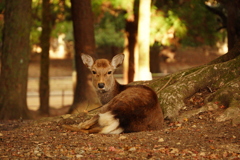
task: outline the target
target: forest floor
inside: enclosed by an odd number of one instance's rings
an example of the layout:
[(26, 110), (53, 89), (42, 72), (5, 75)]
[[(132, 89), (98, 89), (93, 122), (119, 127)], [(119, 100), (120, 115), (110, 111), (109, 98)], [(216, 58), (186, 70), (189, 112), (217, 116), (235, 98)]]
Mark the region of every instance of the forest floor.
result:
[[(13, 159), (104, 159), (180, 159), (240, 159), (240, 126), (233, 125), (231, 121), (219, 122), (215, 121), (216, 117), (224, 110), (224, 106), (219, 106), (218, 111), (207, 111), (194, 116), (181, 122), (172, 122), (165, 120), (163, 129), (156, 131), (146, 131), (134, 133), (125, 133), (118, 135), (92, 134), (87, 134), (79, 132), (73, 132), (60, 127), (64, 124), (78, 124), (90, 118), (95, 113), (84, 113), (68, 115), (60, 115), (66, 113), (67, 107), (60, 110), (51, 110), (59, 113), (52, 113), (59, 116), (41, 118), (36, 120), (18, 120), (0, 121), (0, 159), (12, 160)], [(198, 108), (204, 105), (204, 99), (209, 93), (208, 89), (204, 89), (185, 100), (186, 107), (181, 112)]]
[[(0, 121), (0, 159), (87, 159), (165, 159), (224, 159), (240, 159), (240, 126), (236, 126), (232, 125), (231, 121), (221, 122), (216, 122), (215, 119), (222, 110), (221, 106), (217, 112), (208, 111), (197, 115), (182, 122), (170, 122), (165, 120), (164, 126), (162, 130), (154, 131), (146, 131), (134, 133), (125, 133), (118, 135), (92, 134), (87, 134), (79, 132), (72, 132), (61, 127), (64, 124), (78, 124), (89, 118), (92, 114), (65, 115), (54, 117), (43, 118), (38, 120), (27, 120), (5, 121)], [(186, 110), (203, 105), (202, 98), (206, 93), (203, 91), (186, 100)]]

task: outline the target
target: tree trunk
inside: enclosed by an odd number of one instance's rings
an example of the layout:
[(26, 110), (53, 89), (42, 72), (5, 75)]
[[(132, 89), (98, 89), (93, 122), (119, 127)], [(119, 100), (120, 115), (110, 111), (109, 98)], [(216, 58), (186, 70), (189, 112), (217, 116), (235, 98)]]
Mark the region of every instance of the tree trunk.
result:
[(41, 56), (40, 78), (39, 84), (40, 102), (40, 112), (43, 114), (49, 115), (49, 94), (50, 90), (49, 83), (49, 54), (50, 44), (51, 24), (51, 19), (50, 0), (43, 0), (42, 5), (42, 31), (40, 39), (40, 45), (42, 49)]
[(3, 40), (3, 51), (1, 59), (2, 67), (1, 66), (0, 85), (0, 119), (16, 119), (23, 118), (25, 119), (29, 117), (26, 99), (27, 89), (28, 69), (30, 50), (30, 45), (29, 41), (31, 26), (31, 0), (6, 0), (5, 3), (4, 21)]
[(83, 63), (81, 59), (81, 55), (82, 53), (89, 54), (94, 57), (95, 57), (95, 47), (93, 18), (93, 14), (91, 8), (91, 1), (89, 0), (71, 0), (72, 7), (71, 9), (72, 13), (73, 25), (74, 32), (75, 48), (75, 64), (77, 76), (76, 75), (77, 80), (75, 89), (74, 94), (74, 98), (73, 103), (69, 111), (69, 113), (74, 112), (72, 111), (87, 99), (86, 93), (89, 88), (89, 86), (87, 82), (88, 72), (87, 68)]
[(238, 19), (239, 19), (238, 14), (240, 7), (239, 9), (239, 4), (238, 0), (232, 0), (230, 1), (226, 1), (224, 4), (226, 5), (227, 13), (227, 26), (228, 42), (228, 49), (231, 50), (234, 46), (237, 41), (240, 40), (240, 36), (238, 32), (239, 32), (237, 27)]
[[(240, 21), (239, 17), (240, 1), (238, 0), (230, 0), (232, 1), (226, 0), (219, 0), (219, 1), (222, 5), (218, 8), (212, 7), (206, 6), (208, 10), (220, 17), (222, 22), (222, 25), (218, 30), (225, 28), (227, 29), (228, 47), (228, 51), (229, 50), (233, 49), (236, 44), (240, 42)], [(227, 54), (223, 57), (220, 58), (227, 59), (231, 59), (232, 57), (232, 55)], [(225, 10), (219, 9), (220, 7), (221, 9), (223, 5), (224, 9)], [(227, 57), (230, 56), (229, 58)], [(225, 12), (226, 10), (226, 14)]]
[[(130, 15), (126, 20), (126, 25), (125, 30), (126, 36), (125, 51), (125, 55), (127, 54), (128, 57), (126, 57), (124, 62), (126, 62), (128, 59), (128, 64), (125, 65), (127, 70), (124, 72), (128, 72), (124, 75), (127, 75), (127, 83), (133, 82), (134, 78), (135, 69), (134, 62), (134, 56), (137, 52), (137, 39), (138, 21), (139, 2), (139, 0), (134, 0), (133, 8), (133, 15)], [(128, 11), (129, 13), (129, 15), (132, 11)]]
[(225, 6), (227, 13), (227, 28), (228, 46), (228, 53), (222, 56), (211, 62), (211, 64), (215, 63), (219, 63), (228, 61), (232, 59), (233, 59), (239, 55), (240, 55), (240, 51), (239, 53), (240, 48), (238, 47), (240, 44), (240, 30), (239, 32), (240, 26), (239, 27), (240, 22), (238, 21), (240, 21), (239, 16), (238, 17), (240, 6), (240, 2), (237, 0), (231, 0), (233, 1), (225, 0), (220, 0), (221, 3)]
[(151, 10), (150, 12), (151, 6), (151, 0), (140, 0), (139, 9), (138, 31), (138, 38), (137, 42), (138, 44), (138, 51), (139, 55), (137, 56), (136, 54), (136, 59), (138, 59), (139, 60), (134, 63), (138, 66), (136, 66), (135, 76), (135, 80), (151, 80), (152, 78), (152, 76), (150, 72), (150, 48), (150, 16)]
[(128, 74), (127, 72), (128, 81), (127, 83), (133, 82), (134, 78), (135, 69), (134, 66), (134, 55), (137, 45), (137, 20), (136, 16), (133, 17), (135, 17), (134, 21), (127, 20), (126, 23), (126, 29), (125, 29), (127, 37), (127, 48), (129, 57), (128, 62)]

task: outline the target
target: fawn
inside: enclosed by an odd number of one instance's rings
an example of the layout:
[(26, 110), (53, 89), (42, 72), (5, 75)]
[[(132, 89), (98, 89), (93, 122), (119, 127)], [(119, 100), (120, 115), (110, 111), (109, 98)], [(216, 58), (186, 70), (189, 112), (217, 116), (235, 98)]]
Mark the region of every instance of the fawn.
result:
[(95, 88), (98, 96), (103, 106), (100, 109), (99, 113), (90, 119), (84, 122), (79, 125), (80, 128), (68, 127), (64, 127), (74, 131), (81, 131), (87, 133), (119, 134), (123, 132), (125, 133), (132, 132), (144, 131), (149, 130), (157, 130), (162, 128), (163, 122), (163, 117), (162, 110), (158, 102), (158, 99), (156, 94), (153, 90), (146, 86), (142, 85), (120, 85), (115, 79), (113, 75), (114, 71), (117, 67), (123, 63), (124, 58), (124, 54), (119, 54), (113, 57), (111, 61), (104, 59), (99, 59), (94, 61), (92, 57), (83, 53), (81, 57), (84, 64), (91, 70), (92, 74), (92, 81)]

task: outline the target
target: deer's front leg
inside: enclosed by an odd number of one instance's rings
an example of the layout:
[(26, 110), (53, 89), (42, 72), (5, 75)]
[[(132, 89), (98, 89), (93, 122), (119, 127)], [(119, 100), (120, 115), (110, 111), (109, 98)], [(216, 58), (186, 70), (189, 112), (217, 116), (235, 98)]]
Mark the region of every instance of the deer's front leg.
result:
[(79, 126), (81, 129), (88, 130), (90, 128), (94, 125), (98, 123), (99, 115), (95, 115), (95, 116), (91, 118), (91, 119), (86, 121), (79, 124)]

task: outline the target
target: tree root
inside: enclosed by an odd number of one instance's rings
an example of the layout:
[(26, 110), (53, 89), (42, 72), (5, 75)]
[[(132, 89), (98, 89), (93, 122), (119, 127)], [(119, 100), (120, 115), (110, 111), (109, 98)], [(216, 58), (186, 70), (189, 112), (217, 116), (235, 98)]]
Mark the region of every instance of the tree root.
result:
[(236, 124), (240, 124), (240, 122), (238, 122), (238, 120), (240, 116), (240, 101), (232, 101), (232, 103), (230, 103), (235, 105), (232, 105), (226, 109), (223, 113), (224, 114), (222, 114), (216, 118), (216, 121), (219, 122), (228, 120), (232, 119), (231, 120), (235, 119), (234, 120), (233, 122)]
[(211, 102), (207, 104), (200, 108), (188, 111), (185, 112), (180, 115), (176, 118), (176, 121), (182, 122), (183, 121), (186, 119), (192, 118), (191, 117), (203, 112), (209, 111), (213, 111), (219, 109), (219, 106), (216, 104)]
[[(215, 120), (219, 122), (224, 121), (232, 119), (235, 119), (240, 117), (240, 77), (237, 78), (229, 82), (216, 92), (209, 97), (208, 96), (208, 101), (210, 100), (215, 102), (219, 104), (221, 107), (222, 108), (226, 108), (224, 112), (219, 116)], [(233, 120), (235, 121), (236, 124), (237, 122), (237, 120)]]
[[(240, 55), (237, 58), (227, 62), (221, 63), (202, 66), (195, 68), (190, 69), (166, 76), (160, 79), (153, 81), (147, 82), (143, 82), (152, 88), (158, 93), (159, 101), (164, 113), (164, 117), (169, 119), (173, 121), (180, 120), (187, 118), (205, 111), (215, 110), (223, 108), (226, 110), (220, 115), (216, 119), (217, 122), (233, 119), (235, 123), (240, 122), (240, 104), (240, 64)], [(201, 89), (207, 88), (208, 87), (218, 90), (205, 99), (205, 105), (201, 108), (189, 111), (185, 111), (180, 115), (179, 111), (185, 107), (184, 99), (190, 97)]]
[(221, 121), (231, 120), (234, 125), (240, 124), (240, 78), (237, 78), (229, 82), (214, 93), (213, 93), (208, 97), (205, 100), (206, 105), (200, 108), (193, 110), (187, 111), (183, 113), (177, 117), (177, 121), (182, 121), (193, 116), (206, 111), (213, 111), (219, 109), (225, 109), (216, 119), (217, 122), (223, 122)]
[(72, 131), (77, 132), (81, 132), (86, 133), (85, 130), (82, 129), (75, 125), (74, 126), (72, 125), (62, 125), (62, 128)]

